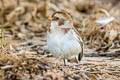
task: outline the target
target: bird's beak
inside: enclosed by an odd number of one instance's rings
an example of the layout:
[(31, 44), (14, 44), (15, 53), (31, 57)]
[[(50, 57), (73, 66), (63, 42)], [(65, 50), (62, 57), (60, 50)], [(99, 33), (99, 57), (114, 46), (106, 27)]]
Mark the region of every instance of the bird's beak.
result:
[(51, 21), (54, 19), (51, 17), (49, 17), (48, 20)]

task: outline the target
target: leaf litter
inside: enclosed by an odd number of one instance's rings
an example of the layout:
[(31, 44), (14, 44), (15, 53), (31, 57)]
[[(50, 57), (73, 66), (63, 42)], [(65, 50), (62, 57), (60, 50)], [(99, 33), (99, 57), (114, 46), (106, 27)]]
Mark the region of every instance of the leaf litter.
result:
[[(120, 78), (120, 65), (119, 61), (120, 61), (119, 57), (116, 53), (120, 53), (120, 23), (119, 25), (120, 17), (120, 12), (119, 8), (120, 3), (118, 0), (114, 0), (114, 3), (112, 0), (108, 1), (92, 0), (94, 1), (86, 0), (87, 1), (81, 0), (64, 0), (66, 1), (60, 0), (33, 0), (35, 1), (29, 0), (1, 0), (0, 3), (0, 18), (1, 16), (0, 22), (0, 26), (3, 26), (4, 32), (1, 38), (0, 47), (0, 80), (119, 80)], [(62, 10), (66, 10), (72, 15), (75, 27), (77, 28), (83, 40), (84, 40), (85, 48), (84, 54), (85, 56), (82, 61), (78, 64), (74, 64), (70, 66), (65, 66), (63, 65), (63, 61), (54, 57), (47, 52), (46, 44), (47, 34), (46, 32), (48, 23), (47, 18), (49, 16), (55, 11), (59, 11)], [(2, 31), (2, 27), (0, 27), (0, 31)]]

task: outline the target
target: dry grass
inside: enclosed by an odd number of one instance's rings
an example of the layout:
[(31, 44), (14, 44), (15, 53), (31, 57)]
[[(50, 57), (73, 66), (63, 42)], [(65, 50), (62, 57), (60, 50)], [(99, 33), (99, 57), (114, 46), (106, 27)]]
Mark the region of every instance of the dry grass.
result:
[[(120, 52), (119, 48), (120, 46), (119, 42), (120, 38), (120, 12), (119, 8), (120, 6), (120, 2), (116, 0), (112, 1), (108, 1), (92, 0), (94, 1), (89, 0), (83, 1), (85, 0), (78, 0), (77, 2), (74, 0), (63, 0), (33, 0), (35, 1), (29, 0), (1, 0), (0, 3), (0, 17), (1, 17), (0, 21), (0, 25), (1, 26), (3, 26), (2, 35), (0, 35), (0, 46), (0, 80), (44, 80), (42, 79), (49, 80), (80, 80), (78, 79), (85, 80), (101, 80), (99, 79), (108, 80), (119, 80), (120, 78), (120, 65), (119, 60), (120, 62), (119, 56), (115, 57), (116, 56), (106, 57), (112, 54), (116, 54)], [(65, 66), (63, 65), (63, 61), (61, 59), (57, 59), (51, 56), (46, 52), (43, 53), (43, 50), (46, 49), (46, 31), (48, 23), (47, 18), (53, 12), (60, 10), (65, 10), (69, 12), (73, 17), (75, 27), (77, 28), (80, 33), (80, 34), (84, 41), (85, 45), (85, 56), (83, 60), (78, 64), (74, 64), (70, 66)], [(107, 18), (109, 19), (111, 17), (115, 17), (115, 20), (107, 23), (106, 25), (102, 26), (94, 22), (100, 18)], [(105, 16), (107, 14), (98, 10), (101, 9), (108, 11), (109, 16)], [(109, 45), (113, 45), (111, 46), (105, 47)], [(2, 28), (0, 27), (0, 32)], [(92, 56), (90, 57), (87, 56)]]

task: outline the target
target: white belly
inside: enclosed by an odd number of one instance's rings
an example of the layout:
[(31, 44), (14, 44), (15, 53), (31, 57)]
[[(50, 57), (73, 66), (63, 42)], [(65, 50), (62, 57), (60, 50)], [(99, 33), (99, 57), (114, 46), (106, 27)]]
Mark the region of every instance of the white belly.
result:
[(75, 56), (79, 56), (77, 55), (81, 52), (81, 48), (79, 43), (72, 35), (68, 33), (69, 34), (64, 35), (64, 33), (62, 34), (63, 33), (59, 34), (60, 33), (56, 34), (50, 34), (48, 37), (48, 41), (47, 42), (48, 48), (51, 53), (52, 55), (53, 53), (53, 56), (66, 58), (67, 59), (71, 59), (75, 57)]

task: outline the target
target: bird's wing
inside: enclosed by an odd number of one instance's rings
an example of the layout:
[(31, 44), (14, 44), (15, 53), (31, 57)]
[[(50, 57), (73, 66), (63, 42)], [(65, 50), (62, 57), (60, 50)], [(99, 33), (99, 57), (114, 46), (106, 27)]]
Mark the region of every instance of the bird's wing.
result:
[[(66, 28), (69, 28), (71, 29), (76, 33), (77, 37), (76, 39), (79, 43), (81, 47), (81, 51), (78, 56), (78, 60), (80, 61), (82, 59), (83, 55), (84, 44), (83, 43), (82, 38), (81, 38), (79, 33), (73, 25), (69, 25), (67, 24)], [(67, 31), (68, 32), (71, 30)], [(68, 27), (68, 26), (69, 26), (70, 27)]]
[(73, 25), (73, 30), (77, 33), (78, 41), (79, 42), (81, 47), (81, 51), (78, 56), (78, 59), (80, 62), (83, 56), (83, 53), (84, 45), (79, 33), (75, 28)]

